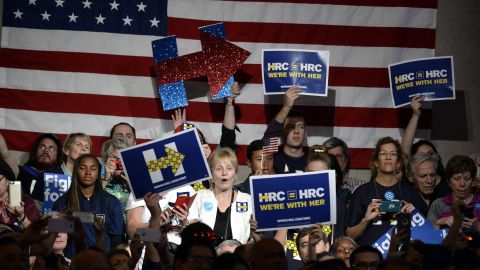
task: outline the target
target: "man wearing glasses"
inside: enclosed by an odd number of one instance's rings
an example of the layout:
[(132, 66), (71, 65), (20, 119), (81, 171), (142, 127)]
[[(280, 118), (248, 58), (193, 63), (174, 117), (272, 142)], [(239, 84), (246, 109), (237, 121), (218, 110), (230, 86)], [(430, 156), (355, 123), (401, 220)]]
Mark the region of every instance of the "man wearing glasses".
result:
[[(37, 208), (41, 211), (44, 194), (43, 188), (34, 188), (41, 185), (35, 185), (37, 181), (42, 181), (43, 174), (47, 169), (62, 164), (62, 147), (60, 139), (55, 134), (49, 133), (44, 133), (37, 137), (29, 153), (29, 159), (22, 167), (17, 164), (10, 164), (13, 170), (17, 174), (18, 171), (17, 179), (22, 182), (22, 190), (23, 194), (30, 194), (37, 204)], [(3, 156), (12, 156), (9, 152), (3, 136), (0, 133), (0, 150)]]
[(377, 143), (371, 161), (372, 174), (371, 181), (357, 188), (353, 194), (351, 199), (347, 217), (347, 228), (346, 232), (348, 236), (356, 240), (359, 245), (370, 245), (389, 230), (396, 223), (396, 215), (400, 212), (412, 212), (415, 208), (422, 212), (426, 209), (423, 201), (416, 190), (410, 185), (397, 177), (397, 173), (403, 164), (403, 156), (401, 153), (401, 147), (398, 141), (388, 137), (380, 139)]

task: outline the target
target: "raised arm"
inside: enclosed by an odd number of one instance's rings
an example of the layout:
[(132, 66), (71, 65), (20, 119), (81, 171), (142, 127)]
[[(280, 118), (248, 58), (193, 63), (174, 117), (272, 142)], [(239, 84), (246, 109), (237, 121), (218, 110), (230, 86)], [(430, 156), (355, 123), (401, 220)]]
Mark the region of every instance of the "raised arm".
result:
[(417, 128), (419, 120), (421, 114), (421, 110), (423, 98), (422, 96), (416, 96), (412, 98), (411, 105), (410, 105), (412, 109), (412, 115), (408, 125), (404, 131), (404, 134), (402, 138), (401, 145), (402, 151), (409, 159), (411, 155), (410, 151), (412, 149), (411, 148)]
[(302, 91), (299, 87), (293, 87), (288, 89), (284, 97), (284, 104), (281, 110), (276, 114), (275, 118), (271, 120), (264, 134), (263, 138), (267, 138), (276, 137), (280, 136), (284, 123), (294, 104), (295, 100), (298, 100), (299, 96)]
[(380, 200), (376, 199), (369, 204), (365, 212), (365, 214), (363, 218), (356, 224), (352, 226), (348, 226), (346, 229), (346, 235), (356, 240), (361, 237), (367, 227), (371, 221), (377, 217), (380, 213), (380, 212), (376, 210), (380, 207)]
[(295, 86), (296, 87), (289, 88), (285, 94), (284, 99), (284, 104), (281, 110), (276, 114), (275, 119), (277, 122), (283, 124), (285, 121), (294, 104), (295, 101), (299, 98), (300, 94), (303, 90)]
[(235, 118), (234, 101), (237, 96), (241, 94), (240, 93), (238, 82), (234, 82), (231, 89), (232, 94), (235, 94), (232, 96), (227, 98), (227, 102), (225, 106), (225, 111), (223, 125), (228, 129), (233, 130), (235, 127), (236, 121), (235, 123)]
[(5, 140), (2, 134), (0, 132), (0, 157), (2, 158), (8, 163), (15, 175), (17, 177), (19, 173), (19, 169), (17, 160), (16, 159), (11, 153), (9, 150)]
[(235, 129), (236, 121), (235, 116), (234, 101), (236, 97), (240, 94), (239, 87), (238, 83), (236, 81), (232, 86), (231, 91), (234, 95), (227, 98), (227, 102), (225, 106), (225, 111), (220, 142), (220, 147), (228, 147), (235, 151), (235, 142), (236, 138)]

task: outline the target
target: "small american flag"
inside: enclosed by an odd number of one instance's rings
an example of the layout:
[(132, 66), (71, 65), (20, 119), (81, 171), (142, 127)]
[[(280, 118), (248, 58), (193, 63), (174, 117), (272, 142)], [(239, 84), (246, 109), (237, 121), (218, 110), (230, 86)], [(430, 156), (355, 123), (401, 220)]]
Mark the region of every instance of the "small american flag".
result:
[(263, 142), (263, 154), (273, 153), (277, 153), (278, 152), (279, 142), (280, 141), (279, 137), (273, 137), (269, 138), (265, 138)]

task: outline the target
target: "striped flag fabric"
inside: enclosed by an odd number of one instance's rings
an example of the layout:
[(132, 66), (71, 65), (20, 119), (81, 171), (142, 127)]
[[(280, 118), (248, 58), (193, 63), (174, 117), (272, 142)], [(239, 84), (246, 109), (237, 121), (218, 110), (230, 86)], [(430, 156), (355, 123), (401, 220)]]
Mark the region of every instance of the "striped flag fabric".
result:
[(263, 139), (263, 143), (262, 152), (264, 156), (264, 154), (273, 153), (277, 153), (280, 141), (280, 138), (278, 137), (273, 137), (269, 138), (265, 138)]
[[(294, 109), (303, 113), (306, 120), (309, 145), (320, 144), (332, 135), (341, 138), (350, 146), (351, 168), (366, 168), (371, 151), (377, 139), (384, 136), (401, 137), (401, 129), (407, 125), (411, 112), (407, 109), (393, 109), (388, 80), (387, 64), (412, 59), (434, 56), (437, 0), (393, 0), (388, 1), (368, 0), (266, 0), (262, 1), (174, 0), (18, 0), (3, 2), (2, 39), (0, 53), (0, 129), (10, 148), (18, 153), (27, 152), (36, 135), (45, 132), (57, 133), (64, 139), (70, 132), (85, 132), (93, 138), (94, 153), (98, 154), (102, 142), (108, 137), (111, 126), (119, 122), (130, 122), (137, 130), (137, 143), (158, 138), (173, 130), (170, 111), (162, 111), (155, 84), (150, 42), (164, 35), (176, 35), (179, 56), (201, 50), (198, 27), (224, 21), (227, 40), (253, 53), (234, 77), (240, 82), (242, 94), (236, 100), (237, 124), (242, 132), (237, 134), (237, 153), (241, 164), (245, 164), (246, 147), (252, 141), (262, 137), (268, 123), (282, 106), (283, 96), (264, 96), (261, 82), (261, 49), (298, 49), (330, 51), (329, 89), (327, 98), (302, 96)], [(201, 129), (210, 144), (215, 145), (219, 142), (225, 104), (210, 99), (205, 79), (187, 81), (188, 98), (187, 119)], [(419, 127), (419, 136), (425, 137), (429, 135), (431, 111), (427, 109), (423, 112)]]

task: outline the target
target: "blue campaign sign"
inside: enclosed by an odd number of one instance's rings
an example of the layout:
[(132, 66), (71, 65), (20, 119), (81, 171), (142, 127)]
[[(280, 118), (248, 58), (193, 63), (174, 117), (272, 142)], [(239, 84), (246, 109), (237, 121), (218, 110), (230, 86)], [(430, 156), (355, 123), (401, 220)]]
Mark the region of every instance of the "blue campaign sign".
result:
[(129, 148), (120, 151), (122, 164), (129, 182), (133, 195), (136, 200), (142, 199), (147, 192), (164, 192), (189, 184), (211, 178), (211, 174), (208, 165), (201, 147), (200, 141), (196, 132), (196, 128), (192, 128), (169, 136)]
[(278, 94), (286, 92), (290, 87), (297, 86), (303, 89), (305, 95), (327, 96), (328, 84), (329, 51), (317, 51), (270, 49), (264, 49), (262, 56), (262, 68), (264, 91), (265, 95), (272, 94)]
[(277, 175), (250, 176), (250, 189), (254, 204), (253, 213), (254, 217), (257, 222), (257, 231), (261, 231), (274, 230), (278, 228), (296, 228), (308, 226), (315, 223), (332, 224), (336, 224), (336, 199), (335, 172), (332, 170), (328, 171)]
[(421, 59), (397, 63), (389, 65), (389, 72), (390, 86), (392, 93), (393, 103), (395, 108), (409, 104), (412, 97), (418, 95), (422, 95), (427, 101), (451, 99), (455, 99), (455, 86), (454, 79), (453, 58), (451, 57), (437, 57)]
[[(427, 244), (440, 244), (446, 236), (445, 230), (439, 230), (434, 227), (418, 210), (414, 210), (411, 214), (412, 217), (411, 222), (411, 240), (420, 240)], [(390, 245), (390, 241), (392, 234), (392, 227), (374, 243), (373, 242), (372, 246), (378, 249), (382, 254), (385, 258), (387, 256)]]
[(52, 208), (55, 201), (64, 194), (65, 194), (70, 187), (71, 183), (71, 177), (66, 175), (61, 174), (45, 173), (44, 176), (44, 196), (43, 213), (45, 214), (51, 211)]

